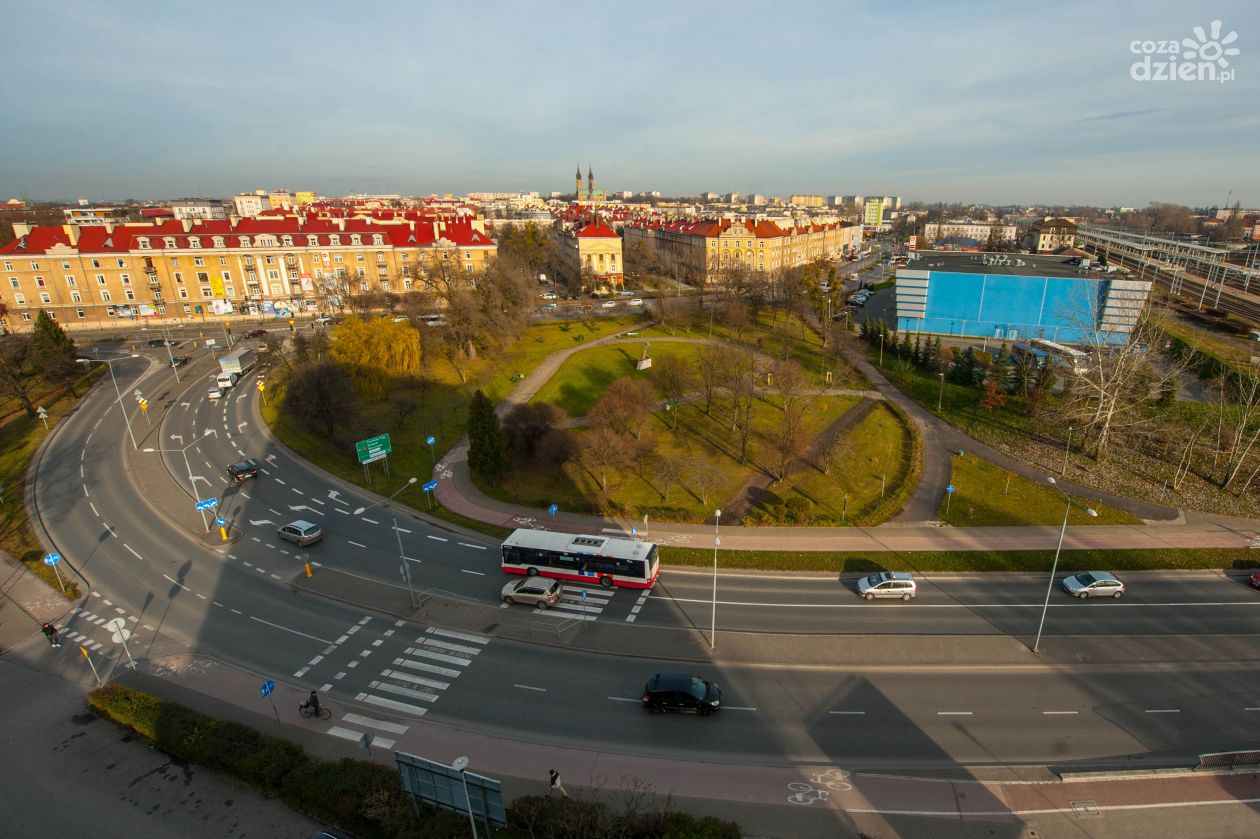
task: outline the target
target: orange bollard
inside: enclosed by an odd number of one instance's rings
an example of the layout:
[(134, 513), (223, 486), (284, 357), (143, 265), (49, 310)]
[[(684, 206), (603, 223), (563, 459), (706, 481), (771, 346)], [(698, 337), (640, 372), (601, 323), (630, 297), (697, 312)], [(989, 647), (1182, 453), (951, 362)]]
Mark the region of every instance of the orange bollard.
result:
[(228, 541), (228, 533), (226, 527), (221, 526), (220, 528), (221, 537), (222, 541)]
[(314, 576), (312, 570), (310, 563), (304, 563), (306, 577), (310, 578)]

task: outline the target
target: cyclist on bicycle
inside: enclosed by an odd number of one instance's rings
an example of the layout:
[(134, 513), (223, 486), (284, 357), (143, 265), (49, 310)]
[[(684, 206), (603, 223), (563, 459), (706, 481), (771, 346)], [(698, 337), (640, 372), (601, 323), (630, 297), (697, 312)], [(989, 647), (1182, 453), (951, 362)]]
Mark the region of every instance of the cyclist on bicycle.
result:
[(319, 697), (318, 699), (317, 691), (312, 690), (307, 700), (300, 704), (300, 710), (310, 709), (314, 715), (318, 715), (320, 708)]

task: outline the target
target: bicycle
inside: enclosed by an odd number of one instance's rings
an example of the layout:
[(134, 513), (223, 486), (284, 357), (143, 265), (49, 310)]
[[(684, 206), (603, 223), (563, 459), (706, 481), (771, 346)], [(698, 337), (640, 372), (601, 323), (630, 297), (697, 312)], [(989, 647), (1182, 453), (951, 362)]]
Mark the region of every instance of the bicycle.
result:
[(317, 706), (303, 705), (299, 705), (299, 711), (301, 716), (308, 719), (316, 716), (319, 720), (326, 720), (331, 719), (332, 714), (330, 709), (322, 705)]

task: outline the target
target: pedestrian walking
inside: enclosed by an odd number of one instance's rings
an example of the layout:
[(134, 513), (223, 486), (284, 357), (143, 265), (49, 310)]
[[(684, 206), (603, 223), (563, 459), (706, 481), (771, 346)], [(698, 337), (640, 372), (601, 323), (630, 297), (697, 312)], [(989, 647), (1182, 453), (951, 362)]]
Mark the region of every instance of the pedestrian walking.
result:
[(554, 769), (549, 769), (550, 790), (559, 792), (563, 798), (568, 799), (569, 795), (561, 782), (559, 773)]
[(56, 627), (52, 624), (47, 622), (42, 625), (42, 632), (49, 642), (54, 647), (61, 647), (59, 633)]

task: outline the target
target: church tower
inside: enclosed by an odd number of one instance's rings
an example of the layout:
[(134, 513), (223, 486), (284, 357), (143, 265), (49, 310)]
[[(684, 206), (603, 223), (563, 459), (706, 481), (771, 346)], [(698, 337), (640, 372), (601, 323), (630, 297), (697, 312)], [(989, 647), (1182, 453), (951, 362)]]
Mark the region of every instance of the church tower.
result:
[(582, 175), (580, 169), (580, 164), (578, 164), (576, 171), (576, 179), (575, 198), (580, 200), (582, 192)]
[[(595, 195), (595, 181), (591, 167), (591, 166), (588, 162), (588, 172), (587, 176), (588, 188), (588, 197), (593, 200)], [(579, 176), (580, 174), (580, 168), (579, 170)]]

